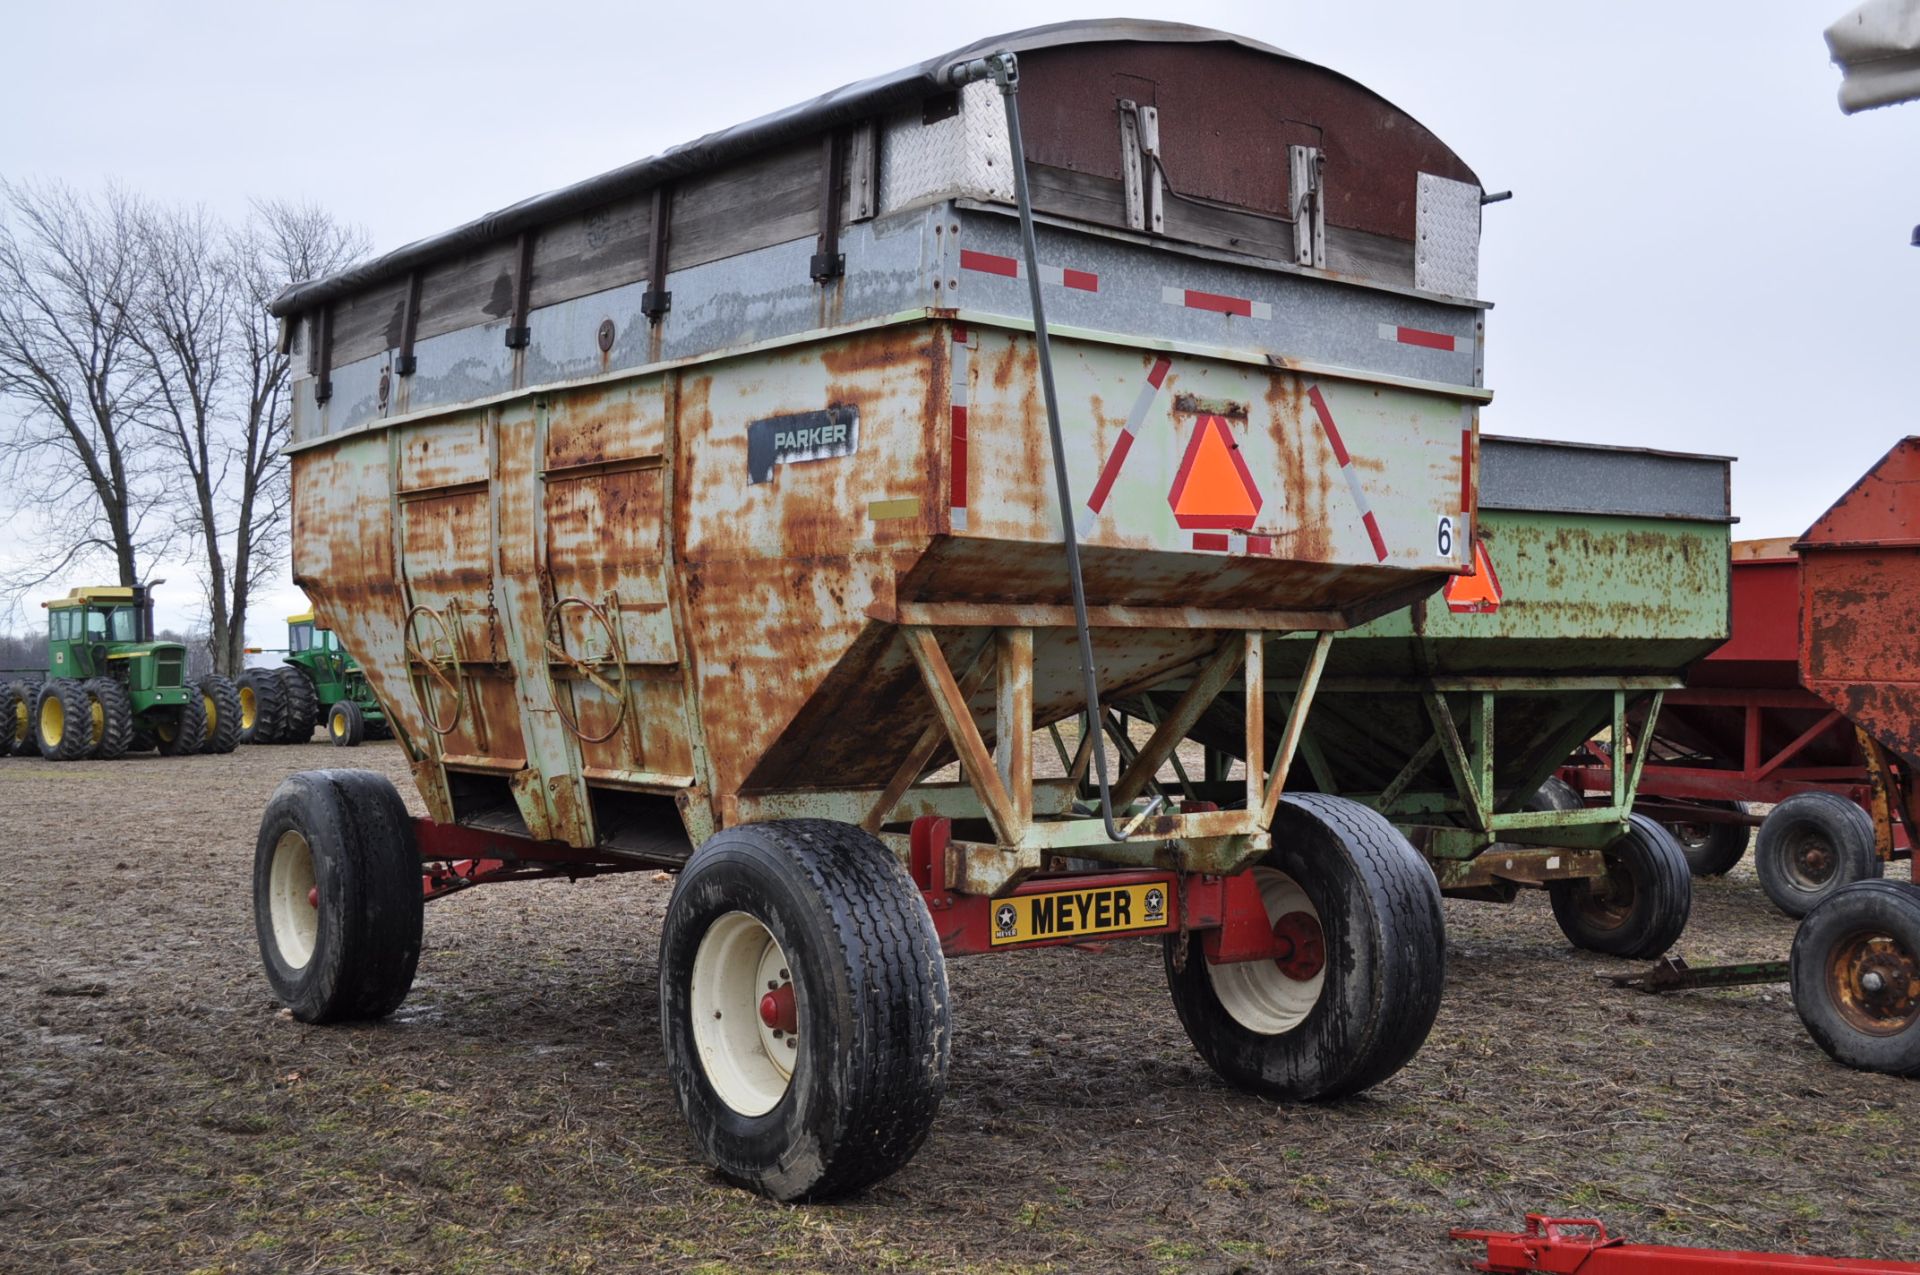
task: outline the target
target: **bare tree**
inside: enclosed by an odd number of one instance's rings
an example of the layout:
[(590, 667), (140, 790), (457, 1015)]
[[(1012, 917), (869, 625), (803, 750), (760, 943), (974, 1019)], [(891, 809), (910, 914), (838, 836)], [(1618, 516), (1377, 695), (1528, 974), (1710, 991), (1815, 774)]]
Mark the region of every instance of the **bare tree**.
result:
[(173, 484), (180, 519), (200, 549), (211, 652), (217, 669), (227, 671), (222, 656), (231, 646), (229, 570), (224, 547), (221, 504), (232, 467), (222, 414), (227, 393), (226, 358), (234, 326), (235, 289), (232, 269), (224, 257), (226, 232), (203, 208), (170, 210), (145, 209), (137, 229), (148, 271), (133, 339), (152, 375), (154, 389), (148, 422), (161, 441), (164, 463), (178, 481)]
[(244, 636), (247, 611), (258, 581), (284, 562), (290, 539), (289, 466), (282, 450), (289, 439), (291, 413), (289, 356), (282, 352), (278, 322), (267, 313), (266, 305), (283, 287), (337, 271), (368, 252), (369, 239), (361, 228), (342, 224), (317, 205), (258, 200), (247, 223), (230, 238), (227, 255), (235, 293), (229, 358), (237, 391), (237, 419), (229, 435), (229, 455), (237, 477), (231, 620), (223, 670), (236, 675), (245, 665)]
[(111, 564), (121, 584), (138, 583), (142, 566), (162, 553), (172, 534), (162, 477), (144, 463), (153, 436), (138, 424), (154, 397), (154, 380), (134, 341), (147, 275), (138, 232), (143, 207), (136, 198), (111, 188), (99, 199), (85, 198), (60, 185), (36, 186), (0, 181), (0, 475), (4, 502), (28, 554), (0, 575), (0, 610), (13, 610), (29, 592), (70, 569), (91, 563)]
[(287, 283), (332, 271), (363, 250), (363, 237), (314, 207), (262, 202), (244, 226), (231, 231), (198, 208), (147, 213), (141, 227), (151, 271), (136, 339), (154, 375), (155, 393), (150, 418), (174, 473), (182, 517), (199, 549), (206, 605), (208, 643), (215, 670), (234, 675), (244, 668), (247, 614), (262, 577), (283, 562), (288, 536), (287, 464), (282, 452), (289, 424), (289, 359), (279, 351), (277, 326), (265, 311), (266, 302)]

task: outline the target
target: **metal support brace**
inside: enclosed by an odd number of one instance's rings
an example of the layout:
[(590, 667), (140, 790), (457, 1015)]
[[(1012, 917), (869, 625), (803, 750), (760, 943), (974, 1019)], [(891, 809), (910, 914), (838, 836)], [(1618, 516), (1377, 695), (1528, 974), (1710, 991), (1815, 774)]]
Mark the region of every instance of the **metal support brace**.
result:
[[(1016, 815), (1016, 806), (973, 719), (970, 708), (931, 630), (911, 625), (902, 631), (950, 741), (958, 754), (961, 766), (986, 812), (998, 840), (1005, 845), (1017, 845), (1026, 825)], [(1030, 773), (1024, 781), (1029, 788), (1026, 800), (1031, 808)]]
[(1014, 821), (1024, 827), (1033, 817), (1033, 631), (1028, 628), (997, 629), (994, 636), (997, 688), (994, 755), (997, 773), (1010, 796)]
[(1222, 691), (1245, 655), (1249, 645), (1236, 637), (1222, 643), (1200, 673), (1191, 681), (1170, 713), (1160, 723), (1112, 789), (1112, 802), (1115, 810), (1124, 810), (1133, 802), (1186, 735), (1202, 713)]
[[(1262, 815), (1259, 826), (1264, 829), (1271, 827), (1310, 708), (1323, 672), (1333, 637), (1331, 631), (1317, 634), (1314, 648), (1300, 682), (1300, 686), (1290, 710), (1284, 733), (1272, 767), (1266, 776)], [(1260, 765), (1260, 758), (1250, 757), (1248, 763), (1250, 773)]]
[(1243, 665), (1246, 809), (1265, 809), (1265, 711), (1266, 689), (1264, 671), (1265, 633), (1250, 631), (1244, 635)]
[[(943, 724), (937, 721), (925, 728), (861, 824), (867, 832), (877, 832), (888, 820), (902, 798), (917, 780), (938, 747), (947, 737)], [(969, 701), (984, 683), (994, 665), (982, 658), (993, 644), (992, 634), (987, 634), (963, 666), (958, 685), (963, 700)]]

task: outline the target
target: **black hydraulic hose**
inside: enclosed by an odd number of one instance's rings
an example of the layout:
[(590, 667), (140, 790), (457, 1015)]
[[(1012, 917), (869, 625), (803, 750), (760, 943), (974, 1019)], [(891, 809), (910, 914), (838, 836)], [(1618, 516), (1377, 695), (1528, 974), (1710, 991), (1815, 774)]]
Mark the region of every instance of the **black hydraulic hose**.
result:
[(1114, 843), (1127, 840), (1126, 834), (1116, 826), (1111, 799), (1100, 704), (1077, 537), (1046, 323), (1018, 104), (1018, 67), (1012, 53), (1001, 53), (983, 60), (1002, 93), (1006, 111), (1013, 177), (1051, 449), (1054, 476), (1061, 517), (1087, 709), (1085, 729), (1091, 732), (1094, 764), (1100, 797), (1100, 810), (1106, 834)]

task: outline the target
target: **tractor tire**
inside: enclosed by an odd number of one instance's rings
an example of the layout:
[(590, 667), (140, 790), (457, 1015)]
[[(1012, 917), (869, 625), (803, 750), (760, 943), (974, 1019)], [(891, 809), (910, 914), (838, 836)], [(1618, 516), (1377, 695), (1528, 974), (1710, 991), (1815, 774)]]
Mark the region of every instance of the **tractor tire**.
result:
[(44, 679), (36, 675), (26, 675), (7, 684), (19, 694), (16, 711), (16, 733), (12, 747), (13, 755), (22, 757), (39, 756), (35, 724), (35, 709), (41, 684)]
[(281, 743), (304, 744), (311, 742), (315, 726), (320, 724), (321, 716), (317, 696), (313, 684), (298, 666), (284, 665), (276, 671), (286, 708)]
[(201, 752), (213, 754), (231, 754), (239, 744), (242, 731), (240, 697), (234, 682), (221, 675), (209, 674), (199, 679), (198, 688), (205, 710), (206, 721)]
[[(1694, 877), (1723, 876), (1742, 860), (1752, 837), (1752, 830), (1747, 824), (1676, 821), (1663, 824), (1680, 845)], [(1697, 803), (1706, 808), (1747, 813), (1747, 803), (1735, 801)]]
[(35, 741), (42, 757), (52, 761), (70, 761), (88, 758), (95, 748), (96, 738), (93, 728), (91, 701), (79, 681), (54, 677), (41, 685), (34, 708)]
[(1881, 877), (1883, 865), (1876, 850), (1873, 818), (1853, 802), (1832, 793), (1809, 792), (1792, 795), (1771, 810), (1762, 823), (1755, 843), (1755, 868), (1763, 890), (1771, 901), (1790, 917), (1804, 917), (1821, 899), (1854, 882)]
[(1661, 955), (1680, 937), (1690, 916), (1692, 874), (1679, 844), (1662, 826), (1644, 815), (1630, 815), (1630, 830), (1603, 849), (1607, 875), (1596, 879), (1552, 881), (1548, 887), (1553, 914), (1564, 934), (1575, 946), (1591, 952), (1642, 960)]
[(253, 896), (257, 937), (272, 993), (301, 1021), (315, 1024), (382, 1018), (399, 1006), (411, 988), (421, 950), (424, 894), (412, 823), (394, 785), (383, 776), (364, 771), (325, 770), (296, 773), (282, 782), (265, 809), (256, 845)]
[(125, 755), (131, 747), (134, 732), (132, 702), (125, 685), (112, 677), (97, 677), (82, 683), (90, 701), (90, 710), (100, 730), (92, 757), (101, 760), (116, 760)]
[(1796, 932), (1791, 954), (1790, 981), (1796, 1009), (1813, 1040), (1838, 1062), (1850, 1067), (1900, 1076), (1920, 1076), (1920, 887), (1907, 882), (1874, 880), (1852, 883), (1829, 894), (1808, 912)]
[(157, 752), (163, 756), (184, 756), (197, 754), (202, 751), (207, 725), (204, 699), (199, 695), (189, 694), (185, 703), (176, 710), (155, 719), (154, 730)]
[(1178, 1016), (1198, 1053), (1224, 1080), (1248, 1092), (1289, 1100), (1333, 1099), (1363, 1091), (1385, 1080), (1412, 1058), (1427, 1038), (1440, 1005), (1446, 958), (1440, 895), (1432, 869), (1383, 815), (1352, 801), (1318, 794), (1285, 795), (1273, 823), (1273, 850), (1252, 869), (1272, 919), (1304, 913), (1322, 934), (1324, 957), (1319, 969), (1303, 979), (1272, 961), (1209, 965), (1201, 935), (1169, 936), (1164, 945), (1166, 976)]
[(330, 708), (327, 722), (329, 738), (334, 745), (340, 747), (355, 747), (361, 744), (365, 736), (365, 720), (357, 704), (346, 699), (337, 702)]
[(241, 744), (251, 746), (281, 743), (288, 736), (287, 703), (277, 669), (246, 669), (236, 679), (241, 727)]
[(781, 1201), (818, 1200), (849, 1195), (901, 1168), (924, 1142), (945, 1092), (951, 1033), (947, 976), (941, 945), (921, 896), (897, 858), (879, 840), (852, 826), (823, 820), (795, 819), (734, 827), (709, 839), (682, 869), (665, 917), (659, 955), (661, 1029), (675, 1095), (705, 1158), (730, 1180)]
[(133, 731), (128, 751), (134, 753), (155, 751), (157, 744), (157, 736), (149, 729), (137, 728)]
[(22, 682), (0, 683), (0, 757), (21, 755), (25, 744), (33, 739), (33, 699)]

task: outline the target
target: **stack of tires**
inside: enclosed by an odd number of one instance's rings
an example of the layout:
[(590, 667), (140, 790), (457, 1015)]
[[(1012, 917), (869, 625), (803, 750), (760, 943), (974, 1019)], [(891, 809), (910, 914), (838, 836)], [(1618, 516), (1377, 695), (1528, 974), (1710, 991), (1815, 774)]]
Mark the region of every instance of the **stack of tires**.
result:
[(287, 664), (272, 668), (255, 668), (244, 671), (238, 681), (243, 741), (252, 744), (297, 744), (311, 742), (314, 727), (322, 720), (317, 697), (312, 683), (298, 666)]

